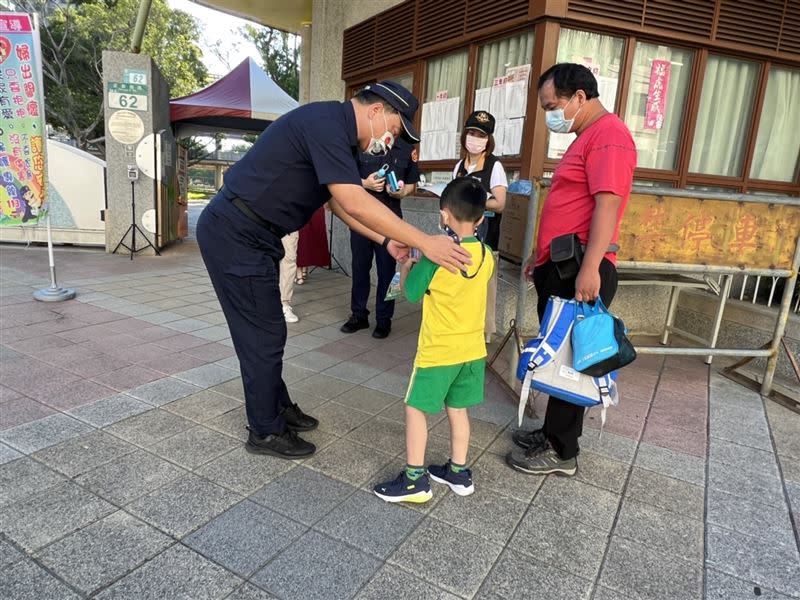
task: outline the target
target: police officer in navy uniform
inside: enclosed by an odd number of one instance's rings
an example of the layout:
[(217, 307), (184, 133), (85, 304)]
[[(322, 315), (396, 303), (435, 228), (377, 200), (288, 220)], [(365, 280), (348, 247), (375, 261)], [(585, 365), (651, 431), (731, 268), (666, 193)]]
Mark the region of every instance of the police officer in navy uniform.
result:
[(316, 428), (319, 422), (292, 403), (282, 376), (282, 362), (287, 333), (279, 292), (279, 263), (283, 255), (282, 236), (300, 229), (318, 208), (329, 201), (332, 210), (351, 228), (385, 247), (394, 258), (405, 259), (411, 246), (418, 248), (432, 261), (454, 271), (465, 267), (470, 261), (467, 253), (446, 236), (429, 236), (404, 222), (363, 189), (357, 166), (357, 152), (369, 149), (376, 154), (390, 148), (400, 134), (413, 144), (420, 139), (412, 124), (419, 101), (404, 87), (389, 81), (370, 85), (350, 101), (307, 103), (276, 120), (263, 132), (248, 153), (226, 172), (223, 187), (202, 212), (197, 225), (197, 240), (211, 280), (224, 313), (241, 367), (249, 429), (247, 451), (294, 459), (314, 454), (316, 447), (296, 434)]
[[(345, 333), (352, 333), (369, 327), (367, 302), (369, 298), (371, 282), (370, 275), (374, 255), (377, 273), (376, 324), (372, 337), (383, 340), (390, 334), (395, 305), (394, 299), (387, 301), (385, 297), (396, 269), (396, 261), (381, 245), (352, 230), (350, 240), (352, 263), (351, 317), (340, 329)], [(419, 177), (414, 146), (401, 138), (386, 154), (359, 153), (358, 165), (363, 187), (396, 215), (402, 219), (401, 199), (415, 191)], [(389, 173), (393, 174), (397, 182), (402, 182), (402, 187), (395, 191), (390, 184)], [(386, 170), (386, 174), (380, 175), (382, 168)]]

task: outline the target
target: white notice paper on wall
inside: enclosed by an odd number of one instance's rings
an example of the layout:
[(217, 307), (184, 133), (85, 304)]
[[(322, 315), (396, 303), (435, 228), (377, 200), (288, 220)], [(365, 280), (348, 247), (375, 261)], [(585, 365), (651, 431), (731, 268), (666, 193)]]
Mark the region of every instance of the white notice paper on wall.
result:
[(505, 155), (516, 155), (520, 154), (522, 137), (525, 118), (516, 118), (505, 121), (504, 142)]
[(505, 119), (505, 97), (506, 85), (498, 85), (491, 88), (489, 112), (495, 117), (496, 121), (499, 121)]
[(508, 119), (523, 117), (525, 116), (527, 101), (527, 80), (510, 82), (505, 85), (504, 117)]
[(600, 76), (596, 76), (598, 87), (599, 98), (604, 107), (610, 112), (614, 112), (618, 83), (618, 79), (610, 77)]
[(480, 88), (475, 91), (474, 111), (482, 110), (491, 112), (490, 108), (491, 86), (486, 88)]
[(459, 110), (460, 98), (458, 97), (454, 97), (441, 102), (443, 113), (442, 123), (443, 125), (442, 130), (453, 132), (458, 130), (459, 124)]
[(495, 142), (495, 147), (494, 154), (497, 156), (502, 156), (506, 154), (505, 149), (505, 121), (496, 121), (494, 134), (493, 135)]

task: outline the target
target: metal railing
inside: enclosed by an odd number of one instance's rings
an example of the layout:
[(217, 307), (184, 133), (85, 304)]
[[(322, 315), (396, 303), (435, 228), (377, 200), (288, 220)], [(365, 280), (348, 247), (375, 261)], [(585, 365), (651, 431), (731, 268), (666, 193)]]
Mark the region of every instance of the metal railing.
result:
[[(735, 275), (732, 287), (732, 296), (743, 302), (749, 302), (754, 305), (761, 305), (771, 309), (782, 292), (778, 290), (782, 278), (774, 276), (768, 277), (745, 275)], [(800, 287), (796, 286), (790, 304), (792, 314), (800, 314)]]

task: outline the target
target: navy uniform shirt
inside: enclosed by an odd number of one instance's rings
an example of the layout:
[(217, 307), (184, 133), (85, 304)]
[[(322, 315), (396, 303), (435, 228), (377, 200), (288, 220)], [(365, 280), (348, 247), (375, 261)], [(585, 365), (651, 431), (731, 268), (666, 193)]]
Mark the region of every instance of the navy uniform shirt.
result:
[(357, 132), (354, 109), (351, 102), (313, 102), (299, 107), (282, 116), (267, 127), (244, 157), (228, 169), (224, 177), (225, 187), (230, 193), (243, 199), (258, 215), (287, 232), (297, 231), (309, 221), (314, 212), (331, 198), (326, 184), (353, 184), (361, 186), (356, 157), (358, 151)]
[[(365, 179), (371, 174), (377, 171), (385, 164), (389, 164), (389, 171), (394, 171), (398, 181), (403, 181), (405, 185), (418, 183), (420, 178), (415, 154), (412, 161), (413, 145), (398, 137), (390, 151), (386, 155), (375, 156), (358, 151), (358, 168), (361, 178)], [(388, 179), (382, 192), (367, 191), (386, 205), (391, 206), (398, 204), (401, 200), (391, 197), (388, 193)]]

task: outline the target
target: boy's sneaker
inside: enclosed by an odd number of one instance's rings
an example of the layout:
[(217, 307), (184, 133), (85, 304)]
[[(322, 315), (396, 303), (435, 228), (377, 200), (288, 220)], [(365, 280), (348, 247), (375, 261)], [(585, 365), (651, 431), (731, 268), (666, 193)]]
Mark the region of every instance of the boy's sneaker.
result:
[(428, 476), (429, 475), (425, 474), (415, 481), (408, 478), (404, 469), (398, 477), (393, 480), (376, 485), (373, 489), (375, 495), (387, 502), (395, 503), (400, 502), (423, 503), (429, 501), (432, 497), (432, 493)]
[(286, 323), (295, 323), (299, 321), (299, 319), (293, 311), (291, 306), (284, 304), (283, 307), (283, 313)]
[(439, 483), (447, 485), (453, 492), (460, 496), (468, 496), (474, 492), (474, 486), (471, 475), (471, 470), (464, 469), (457, 473), (452, 470), (450, 460), (444, 465), (430, 465), (428, 468), (430, 478)]
[(539, 447), (526, 450), (517, 449), (507, 454), (506, 459), (508, 465), (516, 470), (530, 474), (539, 475), (555, 474), (569, 476), (574, 475), (577, 471), (577, 458), (562, 459), (548, 441), (544, 448)]

